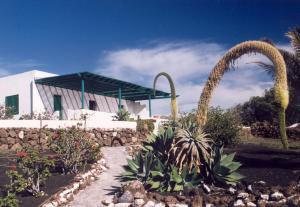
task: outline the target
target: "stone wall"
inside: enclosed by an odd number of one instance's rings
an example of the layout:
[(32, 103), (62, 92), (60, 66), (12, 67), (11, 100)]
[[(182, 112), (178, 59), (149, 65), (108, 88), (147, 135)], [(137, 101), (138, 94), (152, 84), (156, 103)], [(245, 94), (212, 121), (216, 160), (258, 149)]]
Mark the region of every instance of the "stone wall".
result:
[[(16, 150), (24, 145), (28, 144), (33, 147), (37, 147), (41, 146), (43, 149), (47, 149), (48, 145), (48, 139), (52, 136), (58, 134), (58, 129), (48, 129), (26, 128), (0, 128), (0, 151), (12, 150)], [(132, 145), (139, 144), (141, 140), (145, 139), (146, 133), (142, 132), (138, 132), (134, 130), (130, 129), (111, 130), (97, 129), (93, 129), (91, 130), (84, 130), (85, 136), (94, 139), (102, 146), (109, 146)]]

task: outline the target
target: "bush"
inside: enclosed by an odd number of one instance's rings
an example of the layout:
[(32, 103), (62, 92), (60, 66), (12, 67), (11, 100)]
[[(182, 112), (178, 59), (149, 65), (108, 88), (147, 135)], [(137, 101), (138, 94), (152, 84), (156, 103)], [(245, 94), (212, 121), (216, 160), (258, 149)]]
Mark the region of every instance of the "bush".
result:
[(129, 121), (130, 119), (130, 113), (124, 109), (122, 109), (118, 111), (114, 117), (113, 115), (114, 120), (119, 121)]
[(208, 118), (207, 122), (204, 127), (204, 132), (208, 134), (214, 141), (216, 145), (234, 146), (235, 145), (239, 142), (239, 131), (241, 130), (239, 118), (238, 114), (233, 111), (227, 110), (229, 111), (225, 111), (219, 107), (211, 107), (208, 112)]
[[(18, 152), (16, 155), (17, 157), (17, 167), (21, 172), (20, 176), (15, 170), (15, 174), (11, 174), (11, 178), (14, 178), (16, 182), (20, 186), (25, 186), (25, 190), (35, 196), (40, 196), (44, 195), (44, 192), (40, 188), (50, 176), (51, 175), (50, 170), (50, 168), (54, 166), (54, 164), (53, 160), (49, 160), (48, 157), (44, 157), (37, 151), (33, 149), (25, 149), (25, 151)], [(24, 178), (25, 180), (27, 182), (24, 182)]]
[(154, 120), (150, 119), (146, 119), (142, 120), (143, 119), (138, 119), (137, 121), (137, 125), (136, 130), (140, 132), (147, 132), (151, 133), (153, 132), (155, 127), (154, 124)]
[(251, 125), (251, 133), (253, 136), (267, 138), (278, 138), (279, 136), (279, 128), (277, 123), (277, 125), (267, 122), (257, 122)]
[(19, 207), (20, 202), (19, 201), (16, 197), (17, 196), (13, 193), (11, 193), (9, 194), (4, 197), (0, 197), (0, 206), (3, 207)]
[(98, 159), (100, 154), (100, 148), (99, 144), (89, 138), (85, 137), (84, 132), (77, 128), (73, 127), (66, 130), (61, 130), (57, 136), (51, 138), (51, 149), (57, 154), (60, 161), (62, 165), (62, 170), (64, 174), (69, 173), (77, 173), (80, 166), (84, 166), (88, 162), (92, 162)]

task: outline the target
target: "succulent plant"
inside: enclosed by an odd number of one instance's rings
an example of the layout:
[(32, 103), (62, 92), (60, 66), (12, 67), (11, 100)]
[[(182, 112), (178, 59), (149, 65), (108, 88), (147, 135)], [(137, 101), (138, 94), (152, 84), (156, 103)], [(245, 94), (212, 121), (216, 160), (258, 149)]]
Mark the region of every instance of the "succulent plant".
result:
[(188, 129), (177, 128), (175, 135), (175, 140), (173, 145), (170, 151), (170, 155), (169, 159), (174, 160), (177, 167), (178, 167), (181, 171), (186, 164), (190, 172), (194, 168), (196, 168), (197, 172), (201, 172), (202, 168), (206, 169), (210, 160), (210, 153), (212, 140), (207, 137), (207, 134), (203, 133), (201, 129), (197, 127), (192, 128)]
[(157, 135), (153, 134), (153, 133), (148, 136), (146, 141), (142, 142), (142, 150), (144, 153), (149, 152), (151, 152), (157, 157), (164, 163), (168, 160), (168, 154), (172, 146), (174, 138), (174, 130), (170, 127), (166, 127), (168, 128), (159, 128), (159, 130)]
[(216, 148), (214, 152), (214, 160), (211, 167), (212, 169), (212, 174), (214, 182), (217, 182), (228, 185), (234, 185), (241, 181), (244, 177), (244, 176), (238, 173), (237, 170), (243, 165), (239, 162), (233, 161), (235, 156), (235, 153), (228, 154), (224, 154), (222, 148)]

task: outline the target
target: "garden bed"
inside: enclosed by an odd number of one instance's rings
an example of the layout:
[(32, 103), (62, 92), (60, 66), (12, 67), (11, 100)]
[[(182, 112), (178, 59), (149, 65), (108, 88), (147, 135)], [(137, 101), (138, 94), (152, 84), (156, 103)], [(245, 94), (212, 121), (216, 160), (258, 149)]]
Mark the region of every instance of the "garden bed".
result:
[[(45, 185), (42, 186), (41, 190), (45, 192), (45, 195), (40, 197), (35, 197), (28, 193), (21, 193), (17, 195), (17, 199), (21, 202), (19, 207), (31, 207), (38, 206), (41, 204), (51, 196), (62, 189), (69, 184), (74, 182), (76, 175), (77, 174), (67, 174), (65, 175), (58, 171), (54, 170), (51, 171), (51, 176), (46, 180)], [(13, 161), (5, 155), (1, 155), (0, 162), (0, 186), (1, 190), (3, 190), (5, 185), (9, 183), (9, 179), (6, 174), (6, 171), (10, 169), (10, 167), (13, 163)], [(86, 169), (80, 168), (79, 173), (82, 173), (87, 171), (91, 168), (91, 164), (87, 164)], [(3, 192), (0, 193), (3, 194)]]
[[(227, 187), (221, 188), (210, 185), (201, 185), (198, 187), (186, 188), (181, 193), (177, 192), (166, 192), (162, 193), (158, 192), (147, 192), (143, 195), (137, 192), (143, 192), (142, 187), (136, 182), (128, 186), (123, 187), (123, 192), (113, 200), (116, 203), (125, 202), (124, 198), (129, 198), (127, 203), (136, 205), (142, 203), (150, 206), (155, 204), (164, 206), (165, 203), (168, 206), (173, 206), (180, 203), (182, 207), (187, 206), (205, 206), (205, 205), (222, 207), (231, 206), (259, 206), (264, 207), (279, 206), (300, 207), (300, 152), (293, 150), (272, 149), (267, 147), (259, 146), (252, 144), (239, 144), (236, 148), (230, 149), (224, 149), (225, 153), (229, 153), (236, 152), (235, 160), (239, 161), (243, 164), (239, 171), (242, 175), (246, 176), (240, 184), (232, 188)], [(132, 195), (131, 197), (128, 192), (123, 196), (125, 191), (130, 191)], [(138, 190), (134, 190), (137, 185)], [(130, 202), (130, 196), (132, 200)]]

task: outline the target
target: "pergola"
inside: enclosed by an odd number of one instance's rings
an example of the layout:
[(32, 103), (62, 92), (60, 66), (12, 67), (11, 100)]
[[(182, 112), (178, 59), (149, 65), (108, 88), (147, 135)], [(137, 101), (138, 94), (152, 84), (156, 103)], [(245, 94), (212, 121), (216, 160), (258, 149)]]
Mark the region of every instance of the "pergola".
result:
[(57, 87), (74, 90), (81, 91), (81, 108), (84, 109), (84, 93), (86, 92), (111, 97), (118, 98), (118, 106), (121, 110), (121, 101), (122, 99), (134, 101), (149, 100), (149, 116), (152, 117), (151, 102), (152, 99), (158, 99), (171, 98), (170, 93), (164, 92), (157, 89), (154, 97), (154, 90), (151, 88), (144, 87), (136, 84), (112, 78), (107, 77), (100, 75), (88, 72), (80, 72), (78, 73), (68, 74), (64, 75), (49, 77), (35, 80), (35, 83), (45, 85)]

